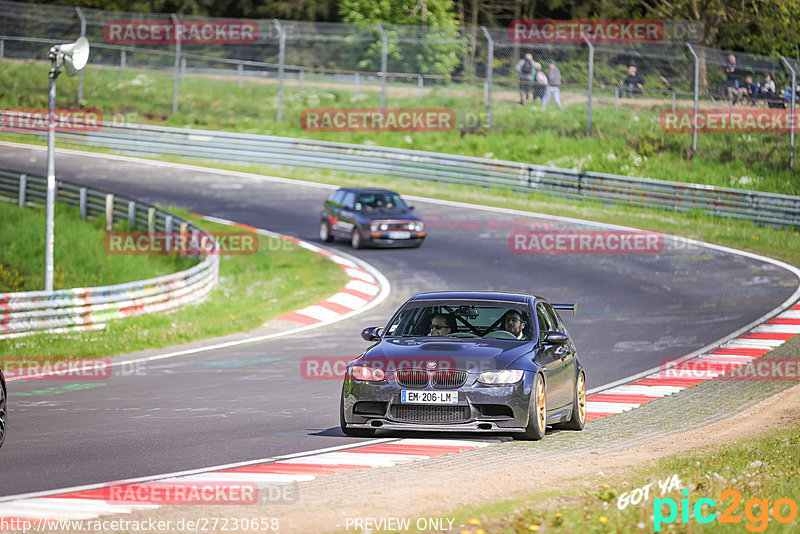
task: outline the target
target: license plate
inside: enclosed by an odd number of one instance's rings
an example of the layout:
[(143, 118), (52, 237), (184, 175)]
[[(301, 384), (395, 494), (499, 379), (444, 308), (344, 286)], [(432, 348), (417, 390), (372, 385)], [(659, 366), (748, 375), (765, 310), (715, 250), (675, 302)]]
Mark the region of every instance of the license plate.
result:
[(407, 231), (392, 231), (388, 232), (388, 238), (391, 239), (410, 239), (411, 237), (411, 233)]
[(458, 391), (427, 391), (401, 390), (401, 403), (428, 404), (458, 404)]

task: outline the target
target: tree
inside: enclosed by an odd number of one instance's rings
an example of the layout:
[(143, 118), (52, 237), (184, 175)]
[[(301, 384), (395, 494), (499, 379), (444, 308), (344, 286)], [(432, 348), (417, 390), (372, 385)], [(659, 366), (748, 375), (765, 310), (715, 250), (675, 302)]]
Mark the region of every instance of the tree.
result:
[[(388, 72), (432, 74), (443, 75), (449, 77), (460, 62), (466, 48), (459, 31), (459, 25), (453, 10), (452, 0), (340, 0), (340, 13), (345, 23), (368, 24), (383, 23), (388, 39), (387, 53), (389, 62)], [(379, 71), (381, 64), (382, 42), (376, 27), (375, 32), (376, 43), (371, 45), (359, 63), (359, 68)]]

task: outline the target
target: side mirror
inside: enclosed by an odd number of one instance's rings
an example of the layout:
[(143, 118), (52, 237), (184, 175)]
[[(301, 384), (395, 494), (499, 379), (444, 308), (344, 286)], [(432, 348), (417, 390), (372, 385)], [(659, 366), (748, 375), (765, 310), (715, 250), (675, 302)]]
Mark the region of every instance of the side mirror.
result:
[(415, 206), (413, 206), (409, 205), (408, 208), (409, 210), (413, 211), (415, 208)]
[(364, 329), (361, 333), (361, 337), (366, 341), (373, 342), (380, 340), (380, 333), (381, 327), (369, 327)]
[(555, 331), (547, 331), (542, 334), (542, 339), (544, 343), (552, 345), (564, 345), (569, 341), (569, 337), (565, 334), (561, 332)]

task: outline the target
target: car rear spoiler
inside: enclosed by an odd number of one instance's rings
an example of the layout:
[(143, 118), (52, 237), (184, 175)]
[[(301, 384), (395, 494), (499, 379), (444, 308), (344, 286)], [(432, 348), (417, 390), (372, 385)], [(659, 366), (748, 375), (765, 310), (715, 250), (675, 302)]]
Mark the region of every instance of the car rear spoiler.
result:
[(552, 307), (557, 310), (571, 310), (573, 314), (573, 316), (576, 316), (577, 309), (577, 305), (578, 304), (575, 303), (571, 304), (551, 304)]

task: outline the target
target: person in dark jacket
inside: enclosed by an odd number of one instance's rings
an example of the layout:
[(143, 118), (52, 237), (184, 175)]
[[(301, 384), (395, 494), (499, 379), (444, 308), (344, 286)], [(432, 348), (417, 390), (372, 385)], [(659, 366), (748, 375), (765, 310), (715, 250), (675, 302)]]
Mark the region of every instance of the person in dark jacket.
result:
[(519, 84), (520, 104), (523, 105), (528, 102), (530, 96), (532, 91), (532, 82), (534, 74), (537, 70), (541, 68), (541, 64), (533, 60), (532, 54), (526, 53), (524, 57), (518, 61), (515, 67), (519, 74)]
[(628, 98), (632, 97), (634, 92), (640, 93), (642, 92), (645, 81), (642, 75), (638, 74), (637, 69), (634, 65), (628, 66), (628, 75), (624, 81), (619, 85), (625, 90), (625, 94)]

